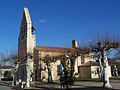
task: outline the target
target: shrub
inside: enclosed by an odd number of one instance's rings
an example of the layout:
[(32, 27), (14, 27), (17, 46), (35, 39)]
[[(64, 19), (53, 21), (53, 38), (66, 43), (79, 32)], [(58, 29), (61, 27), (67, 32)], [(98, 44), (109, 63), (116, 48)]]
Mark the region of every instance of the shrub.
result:
[(10, 71), (5, 71), (4, 76), (5, 77), (12, 78), (12, 72)]

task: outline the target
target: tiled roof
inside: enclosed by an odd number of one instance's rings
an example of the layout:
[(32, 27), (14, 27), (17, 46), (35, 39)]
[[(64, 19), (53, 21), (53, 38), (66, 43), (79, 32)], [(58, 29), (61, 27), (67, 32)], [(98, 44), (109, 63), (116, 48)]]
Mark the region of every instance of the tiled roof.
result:
[(80, 64), (80, 68), (82, 65), (83, 67), (86, 66), (99, 66), (99, 63), (97, 62), (89, 61), (81, 65)]
[(120, 65), (120, 62), (118, 62), (115, 60), (109, 60), (109, 64), (112, 65)]
[(11, 66), (0, 66), (0, 69), (13, 69), (15, 67)]
[[(97, 62), (89, 61), (85, 63), (81, 65), (80, 66), (80, 67), (89, 66), (99, 66), (99, 62)], [(111, 66), (112, 65), (120, 65), (120, 62), (113, 61), (109, 61), (109, 65)]]
[(77, 51), (77, 49), (73, 48), (68, 48), (58, 47), (46, 46), (37, 46), (35, 49), (39, 50), (43, 52), (55, 52), (66, 53), (71, 52), (72, 53), (76, 53)]

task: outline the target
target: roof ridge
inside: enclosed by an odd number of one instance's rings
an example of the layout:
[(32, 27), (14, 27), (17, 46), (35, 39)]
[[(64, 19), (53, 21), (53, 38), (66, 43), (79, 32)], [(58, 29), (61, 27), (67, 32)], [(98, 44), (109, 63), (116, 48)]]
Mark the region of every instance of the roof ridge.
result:
[(35, 46), (38, 47), (44, 47), (55, 48), (62, 48), (65, 49), (63, 48), (68, 49), (77, 49), (75, 48), (66, 47), (62, 47), (52, 46)]
[(35, 48), (41, 50), (39, 51), (50, 52), (61, 52), (66, 53), (71, 52), (75, 52), (77, 50), (74, 48), (69, 48), (59, 47), (47, 46), (38, 46)]

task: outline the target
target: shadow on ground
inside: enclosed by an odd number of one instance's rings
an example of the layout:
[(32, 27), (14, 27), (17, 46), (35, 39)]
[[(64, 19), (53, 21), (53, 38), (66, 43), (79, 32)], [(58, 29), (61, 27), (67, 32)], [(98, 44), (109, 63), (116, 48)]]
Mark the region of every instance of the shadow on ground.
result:
[(111, 89), (99, 87), (90, 87), (80, 88), (76, 88), (66, 89), (54, 88), (44, 87), (40, 87), (42, 88), (37, 88), (25, 89), (15, 89), (14, 87), (14, 90), (120, 90), (118, 89)]

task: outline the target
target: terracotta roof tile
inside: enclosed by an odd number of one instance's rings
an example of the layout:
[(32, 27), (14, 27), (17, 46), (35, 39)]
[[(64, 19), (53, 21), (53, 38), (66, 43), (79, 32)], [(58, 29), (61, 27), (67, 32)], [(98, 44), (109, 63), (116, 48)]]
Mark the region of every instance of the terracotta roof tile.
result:
[(13, 69), (15, 67), (11, 66), (0, 66), (0, 69)]
[[(79, 67), (90, 66), (99, 66), (99, 62), (98, 62), (89, 61), (85, 63), (79, 66)], [(110, 66), (115, 65), (120, 65), (120, 62), (110, 61), (109, 60), (109, 64)]]
[(89, 61), (81, 65), (80, 64), (80, 68), (82, 65), (83, 67), (86, 66), (99, 66), (99, 63), (97, 62)]
[(120, 65), (120, 62), (118, 62), (115, 60), (110, 60), (108, 61), (110, 65)]
[(69, 52), (74, 53), (78, 50), (74, 48), (68, 48), (58, 47), (46, 46), (37, 46), (35, 49), (45, 52), (54, 52), (67, 53)]

